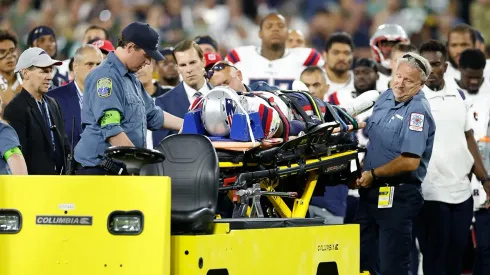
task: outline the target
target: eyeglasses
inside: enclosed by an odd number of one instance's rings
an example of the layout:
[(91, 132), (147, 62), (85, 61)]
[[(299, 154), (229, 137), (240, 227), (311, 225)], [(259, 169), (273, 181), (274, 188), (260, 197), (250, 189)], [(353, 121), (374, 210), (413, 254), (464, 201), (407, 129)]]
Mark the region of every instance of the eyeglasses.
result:
[(409, 60), (414, 60), (419, 67), (421, 69), (422, 69), (425, 74), (427, 74), (427, 70), (423, 63), (418, 59), (409, 54), (404, 54), (402, 58), (405, 58)]
[(223, 70), (227, 67), (236, 68), (234, 69), (238, 70), (234, 65), (224, 62), (219, 62), (214, 65), (213, 66), (210, 70), (208, 70), (207, 74), (207, 78), (210, 79), (211, 79), (214, 74), (214, 72), (218, 72)]

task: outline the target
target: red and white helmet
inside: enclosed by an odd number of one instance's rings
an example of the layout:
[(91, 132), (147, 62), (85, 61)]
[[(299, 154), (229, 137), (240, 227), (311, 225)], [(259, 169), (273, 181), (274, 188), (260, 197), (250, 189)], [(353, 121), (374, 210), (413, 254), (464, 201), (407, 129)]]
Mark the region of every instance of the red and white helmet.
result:
[(401, 42), (409, 43), (410, 39), (405, 31), (400, 25), (394, 24), (384, 24), (380, 25), (372, 36), (370, 40), (370, 45), (373, 57), (377, 62), (382, 64), (385, 68), (390, 68), (390, 56), (385, 56), (382, 51), (380, 46), (382, 42), (386, 41)]

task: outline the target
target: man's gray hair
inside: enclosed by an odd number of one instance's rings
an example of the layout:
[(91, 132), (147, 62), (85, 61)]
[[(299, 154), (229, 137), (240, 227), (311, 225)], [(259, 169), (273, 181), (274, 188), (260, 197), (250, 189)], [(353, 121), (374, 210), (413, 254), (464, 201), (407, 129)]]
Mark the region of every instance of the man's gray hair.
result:
[(416, 53), (412, 52), (409, 52), (402, 56), (404, 57), (397, 59), (396, 68), (395, 66), (396, 70), (401, 63), (405, 63), (414, 68), (418, 69), (420, 72), (420, 78), (423, 83), (425, 83), (427, 79), (431, 72), (431, 66), (428, 60), (420, 55)]
[(79, 62), (81, 62), (83, 58), (83, 56), (86, 52), (86, 51), (91, 49), (96, 51), (97, 52), (101, 55), (102, 55), (102, 53), (99, 48), (91, 44), (86, 44), (77, 49), (74, 55), (74, 61)]

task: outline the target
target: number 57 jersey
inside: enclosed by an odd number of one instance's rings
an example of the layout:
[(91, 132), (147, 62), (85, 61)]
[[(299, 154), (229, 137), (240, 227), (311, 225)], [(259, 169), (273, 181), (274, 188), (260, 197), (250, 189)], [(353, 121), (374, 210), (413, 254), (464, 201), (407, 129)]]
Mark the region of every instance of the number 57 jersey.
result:
[(276, 86), (281, 89), (292, 89), (292, 84), (294, 80), (298, 80), (302, 71), (309, 66), (319, 66), (323, 67), (324, 61), (320, 53), (314, 49), (308, 48), (298, 48), (286, 49), (285, 54), (279, 59), (271, 61), (262, 56), (260, 47), (250, 46), (243, 46), (230, 51), (226, 59), (234, 64), (242, 72), (243, 78), (243, 82), (248, 85), (261, 81), (267, 82), (270, 85)]

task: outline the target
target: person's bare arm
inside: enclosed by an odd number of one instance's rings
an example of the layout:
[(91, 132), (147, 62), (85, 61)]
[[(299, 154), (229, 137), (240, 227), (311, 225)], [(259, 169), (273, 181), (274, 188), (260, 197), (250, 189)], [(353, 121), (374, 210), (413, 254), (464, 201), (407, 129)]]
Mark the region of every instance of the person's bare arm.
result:
[(384, 165), (374, 169), (374, 172), (377, 177), (390, 177), (398, 175), (404, 172), (408, 172), (415, 171), (418, 167), (420, 163), (420, 157), (410, 154), (402, 154), (391, 161)]
[(164, 111), (164, 115), (163, 128), (171, 130), (179, 131), (183, 126), (183, 119), (175, 116), (169, 113)]
[(474, 160), (474, 169), (473, 173), (476, 175), (477, 179), (483, 179), (487, 177), (487, 172), (485, 169), (481, 156), (479, 152), (478, 146), (474, 137), (473, 132), (474, 131), (470, 130), (465, 132), (465, 135), (468, 149), (472, 155)]
[(20, 154), (13, 154), (8, 158), (7, 163), (8, 165), (13, 176), (14, 175), (28, 175), (27, 167), (25, 161), (24, 157)]
[(118, 134), (109, 138), (108, 141), (112, 146), (125, 146), (134, 147), (134, 145), (125, 133), (126, 132), (122, 132)]
[[(378, 177), (390, 177), (398, 175), (404, 172), (408, 172), (415, 171), (418, 167), (420, 163), (420, 157), (416, 155), (404, 153), (391, 161), (382, 166), (378, 167), (374, 169), (374, 174)], [(357, 185), (361, 187), (368, 187), (372, 184), (373, 180), (373, 176), (371, 171), (366, 171), (362, 173), (361, 178), (357, 180)]]

